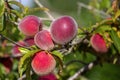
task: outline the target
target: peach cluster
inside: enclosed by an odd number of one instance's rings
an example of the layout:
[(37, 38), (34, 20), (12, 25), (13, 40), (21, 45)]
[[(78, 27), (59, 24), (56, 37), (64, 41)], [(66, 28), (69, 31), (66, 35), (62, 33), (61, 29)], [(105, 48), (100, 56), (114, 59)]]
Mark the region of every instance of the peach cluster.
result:
[[(68, 43), (75, 37), (77, 33), (77, 29), (78, 27), (76, 22), (72, 17), (68, 16), (63, 16), (58, 18), (51, 23), (50, 27), (50, 31), (46, 30), (43, 29), (43, 24), (41, 19), (36, 16), (32, 15), (29, 15), (25, 17), (19, 22), (18, 28), (22, 34), (23, 34), (28, 37), (31, 37), (26, 39), (25, 38), (24, 42), (17, 42), (20, 44), (24, 46), (30, 46), (35, 45), (39, 48), (40, 48), (41, 51), (38, 52), (34, 54), (34, 56), (32, 58), (31, 65), (34, 72), (39, 75), (46, 75), (50, 73), (54, 70), (56, 65), (56, 61), (54, 57), (51, 53), (50, 50), (54, 49), (55, 44), (64, 45)], [(18, 48), (21, 46), (15, 45), (12, 50), (13, 56), (16, 56), (21, 54)]]

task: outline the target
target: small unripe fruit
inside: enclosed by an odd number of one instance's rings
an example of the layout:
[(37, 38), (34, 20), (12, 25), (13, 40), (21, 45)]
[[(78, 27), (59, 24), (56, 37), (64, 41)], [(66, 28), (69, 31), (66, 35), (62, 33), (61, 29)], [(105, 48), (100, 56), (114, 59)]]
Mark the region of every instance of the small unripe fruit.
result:
[(35, 35), (34, 40), (35, 44), (40, 48), (43, 50), (50, 50), (54, 48), (54, 44), (51, 37), (50, 33), (46, 30), (43, 30), (39, 32)]
[(101, 53), (105, 53), (109, 50), (108, 49), (105, 42), (104, 38), (98, 33), (97, 33), (93, 35), (92, 36), (90, 40), (91, 45), (96, 52)]
[[(15, 44), (12, 49), (12, 56), (16, 57), (20, 57), (22, 55), (19, 49), (20, 46), (19, 46)], [(17, 43), (21, 45), (24, 46), (25, 46), (25, 43), (21, 41)]]
[(42, 76), (39, 77), (38, 80), (57, 80), (56, 76), (52, 73)]
[(69, 42), (76, 36), (77, 32), (77, 23), (76, 22), (72, 17), (68, 16), (63, 16), (59, 18), (52, 22), (50, 30), (51, 34), (52, 37), (55, 42), (59, 44), (65, 44)]
[(34, 45), (35, 45), (34, 38), (30, 37), (29, 39), (29, 37), (24, 40), (24, 41), (27, 47), (28, 45), (28, 47)]
[(25, 35), (29, 36), (33, 36), (38, 32), (40, 32), (38, 31), (42, 29), (42, 23), (40, 19), (36, 16), (32, 15), (30, 15), (25, 17), (24, 17), (18, 25), (18, 29)]
[(0, 63), (4, 65), (3, 66), (5, 67), (5, 72), (8, 73), (12, 70), (13, 63), (11, 58), (7, 55), (6, 55), (2, 57), (0, 57)]
[(44, 51), (40, 51), (42, 52), (37, 52), (34, 56), (32, 60), (31, 66), (32, 66), (34, 72), (39, 75), (45, 75), (51, 73), (54, 69), (56, 65), (56, 62), (54, 58), (51, 54)]

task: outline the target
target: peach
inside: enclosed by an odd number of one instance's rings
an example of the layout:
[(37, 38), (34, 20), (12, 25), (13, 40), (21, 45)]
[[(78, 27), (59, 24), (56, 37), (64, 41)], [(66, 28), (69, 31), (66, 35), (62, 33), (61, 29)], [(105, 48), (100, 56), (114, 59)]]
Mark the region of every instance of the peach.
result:
[(50, 31), (52, 38), (56, 43), (61, 44), (65, 44), (69, 42), (76, 36), (77, 32), (77, 30), (78, 26), (76, 22), (72, 17), (68, 16), (63, 16), (59, 18), (52, 22), (50, 29)]
[(106, 43), (103, 37), (98, 33), (94, 34), (93, 34), (90, 40), (91, 45), (96, 52), (101, 53), (105, 53), (109, 50), (108, 49), (106, 45)]
[(37, 52), (33, 57), (31, 64), (33, 70), (36, 74), (41, 75), (45, 75), (50, 73), (54, 70), (56, 65), (56, 61), (52, 55), (51, 54), (44, 51), (40, 51), (42, 52)]
[(24, 17), (20, 22), (18, 25), (18, 29), (25, 35), (29, 36), (33, 36), (38, 32), (40, 32), (38, 31), (42, 29), (42, 22), (37, 16), (31, 15), (27, 15), (29, 16)]
[(47, 30), (43, 30), (39, 32), (34, 36), (34, 41), (37, 46), (43, 50), (50, 50), (54, 48), (54, 45), (50, 34)]

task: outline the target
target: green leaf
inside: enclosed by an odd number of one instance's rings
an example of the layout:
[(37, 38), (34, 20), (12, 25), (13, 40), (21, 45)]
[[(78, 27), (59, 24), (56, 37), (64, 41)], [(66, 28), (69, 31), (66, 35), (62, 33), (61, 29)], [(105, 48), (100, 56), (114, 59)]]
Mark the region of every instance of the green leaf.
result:
[(118, 10), (115, 15), (113, 19), (114, 22), (120, 15), (120, 10)]
[(29, 66), (27, 66), (26, 73), (26, 80), (32, 80), (30, 70), (31, 72), (30, 68), (31, 70), (31, 59), (29, 59), (28, 63), (29, 61), (28, 65), (29, 63)]
[(6, 27), (6, 18), (5, 14), (3, 14), (2, 19), (2, 29), (0, 29), (0, 32), (4, 31)]
[(61, 73), (63, 69), (63, 55), (58, 51), (53, 51), (52, 54), (58, 61), (59, 63), (59, 73)]
[(2, 16), (4, 12), (5, 8), (5, 4), (4, 0), (0, 0), (0, 16)]
[(100, 5), (100, 7), (104, 9), (105, 8), (109, 8), (111, 6), (111, 2), (108, 0), (103, 0), (99, 3)]
[(0, 76), (6, 73), (5, 70), (5, 68), (3, 64), (1, 62), (0, 65)]
[(103, 25), (101, 26), (95, 30), (95, 32), (102, 33), (106, 31), (110, 31), (112, 29), (111, 26), (107, 25)]
[(24, 54), (31, 52), (31, 50), (35, 51), (33, 50), (38, 50), (38, 48), (34, 45), (30, 47), (29, 48), (29, 49), (21, 47), (19, 47), (20, 52)]
[[(22, 50), (26, 50), (25, 53), (27, 54), (24, 54), (24, 56), (20, 59), (18, 71), (19, 71), (20, 77), (22, 77), (23, 72), (25, 72), (30, 65), (32, 56), (37, 52), (39, 51), (39, 49), (29, 50), (28, 52), (26, 49), (22, 49), (21, 51), (25, 52)], [(27, 52), (28, 53), (26, 53), (26, 52)]]
[(22, 8), (23, 12), (25, 8), (20, 2), (16, 1), (10, 1), (8, 2), (17, 6), (20, 7), (21, 10)]
[(30, 52), (30, 50), (22, 47), (19, 47), (19, 49), (22, 54), (26, 54), (26, 53)]
[(103, 63), (103, 66), (96, 65), (98, 66), (93, 67), (93, 69), (92, 69), (85, 74), (88, 79), (91, 80), (119, 80), (120, 78), (120, 65), (113, 64), (107, 63)]
[(112, 29), (110, 35), (114, 45), (119, 52), (120, 54), (120, 39), (117, 34), (118, 33), (113, 30)]
[(22, 18), (21, 13), (15, 10), (11, 10), (11, 14), (12, 13), (19, 17), (20, 18)]
[(52, 54), (58, 57), (62, 60), (63, 60), (63, 54), (62, 54), (58, 51), (53, 51)]
[(106, 13), (108, 14), (113, 12), (113, 8), (111, 6), (107, 11)]

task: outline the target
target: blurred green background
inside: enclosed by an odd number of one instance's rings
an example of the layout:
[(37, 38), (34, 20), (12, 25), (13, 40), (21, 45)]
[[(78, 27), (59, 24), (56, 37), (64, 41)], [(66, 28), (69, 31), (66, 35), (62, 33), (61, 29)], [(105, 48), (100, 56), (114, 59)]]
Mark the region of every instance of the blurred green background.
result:
[(49, 9), (50, 9), (51, 14), (55, 17), (57, 17), (63, 15), (69, 15), (75, 18), (77, 21), (79, 25), (79, 26), (83, 27), (86, 26), (84, 27), (89, 27), (91, 25), (97, 23), (95, 22), (102, 20), (100, 19), (104, 19), (110, 17), (107, 13), (106, 15), (106, 12), (111, 5), (111, 0), (39, 0), (43, 5)]

